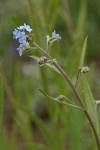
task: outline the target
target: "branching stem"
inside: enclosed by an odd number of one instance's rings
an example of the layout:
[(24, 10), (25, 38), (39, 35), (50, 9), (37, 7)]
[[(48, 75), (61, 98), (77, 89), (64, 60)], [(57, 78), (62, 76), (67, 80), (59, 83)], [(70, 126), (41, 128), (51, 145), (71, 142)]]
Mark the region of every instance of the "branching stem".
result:
[[(83, 102), (79, 94), (74, 85), (69, 77), (65, 72), (58, 64), (59, 63), (53, 62), (53, 64), (58, 70), (67, 82), (67, 84), (68, 82), (70, 86), (77, 99), (78, 102), (83, 109), (84, 112), (90, 124), (94, 134), (98, 148), (98, 150), (100, 150), (100, 138), (97, 132), (94, 122), (91, 117), (89, 113), (88, 112), (88, 111)], [(35, 45), (37, 49), (41, 51), (48, 59), (52, 60), (51, 56), (48, 54), (48, 52), (43, 49), (34, 42), (33, 44)]]

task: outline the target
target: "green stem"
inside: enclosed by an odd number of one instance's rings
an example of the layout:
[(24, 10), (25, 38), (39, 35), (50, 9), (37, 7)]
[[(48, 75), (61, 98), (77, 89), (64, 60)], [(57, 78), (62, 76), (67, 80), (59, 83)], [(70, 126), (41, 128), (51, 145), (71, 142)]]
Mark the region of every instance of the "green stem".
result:
[(47, 80), (47, 77), (45, 73), (44, 68), (40, 68), (42, 80), (42, 84), (44, 89), (47, 93), (49, 92)]
[(99, 136), (95, 127), (95, 125), (93, 121), (88, 112), (88, 111), (85, 106), (83, 102), (78, 93), (73, 84), (68, 76), (64, 71), (57, 63), (53, 62), (54, 66), (60, 71), (62, 75), (66, 80), (69, 84), (78, 101), (81, 107), (82, 107), (85, 114), (88, 120), (89, 121), (95, 136), (98, 148), (98, 150), (100, 150), (100, 140)]
[[(70, 86), (77, 99), (77, 100), (82, 108), (83, 108), (83, 110), (90, 124), (94, 134), (98, 148), (98, 150), (100, 150), (100, 138), (98, 134), (94, 123), (89, 113), (88, 112), (88, 111), (83, 102), (79, 94), (78, 93), (78, 92), (73, 84), (71, 80), (67, 74), (65, 72), (57, 63), (53, 61), (53, 64), (58, 70), (64, 78), (65, 79), (67, 83), (69, 83)], [(39, 50), (49, 59), (52, 60), (51, 56), (48, 56), (50, 55), (46, 52), (48, 51), (46, 51), (39, 46), (34, 42), (33, 43), (37, 48)]]

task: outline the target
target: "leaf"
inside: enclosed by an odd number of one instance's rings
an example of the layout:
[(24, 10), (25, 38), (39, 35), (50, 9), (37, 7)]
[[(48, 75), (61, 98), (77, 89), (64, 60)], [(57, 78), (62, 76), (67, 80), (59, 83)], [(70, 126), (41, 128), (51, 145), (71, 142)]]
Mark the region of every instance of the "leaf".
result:
[(81, 39), (84, 35), (85, 31), (85, 27), (87, 14), (87, 1), (85, 0), (83, 1), (81, 1), (79, 11), (78, 15), (79, 14), (77, 21), (77, 26), (76, 33), (75, 37), (79, 39), (80, 38)]
[(34, 59), (36, 61), (40, 58), (36, 56), (28, 56)]
[(80, 58), (79, 66), (77, 74), (76, 85), (75, 86), (77, 87), (79, 80), (80, 74), (80, 70), (84, 65), (85, 53), (86, 53), (87, 41), (88, 35), (85, 39), (82, 50)]
[[(25, 143), (29, 150), (38, 150), (37, 147), (37, 146), (34, 140), (33, 139), (32, 134), (32, 130), (31, 129), (28, 121), (24, 122), (23, 120), (20, 120), (20, 116), (18, 119), (17, 116), (15, 121), (17, 122), (15, 122), (19, 132), (23, 138), (25, 142)], [(23, 113), (25, 116), (26, 117), (27, 117), (26, 121), (28, 118), (28, 116), (27, 115)]]
[(100, 135), (100, 132), (99, 129), (100, 131), (99, 127), (99, 123), (98, 112), (99, 108), (98, 110), (98, 105), (100, 104), (100, 100), (95, 100), (95, 104), (94, 113), (95, 121), (97, 126), (97, 130)]
[(2, 124), (3, 116), (3, 112), (4, 98), (4, 91), (3, 82), (2, 75), (0, 75), (0, 130), (1, 132)]
[[(80, 76), (79, 80), (80, 78), (79, 82), (81, 83), (81, 88), (83, 92), (84, 93), (82, 93), (85, 99), (85, 103), (87, 107), (88, 111), (89, 112), (91, 117), (94, 118), (94, 100), (90, 87), (86, 77), (86, 75), (81, 73), (82, 74), (78, 74), (80, 75), (79, 78)], [(84, 65), (84, 62), (86, 50), (87, 44), (87, 38), (89, 37), (86, 37), (84, 42), (81, 54), (79, 66), (81, 69)]]
[[(51, 69), (52, 69), (56, 72), (60, 74), (60, 73), (52, 63), (52, 61), (47, 61), (47, 62), (40, 65), (42, 67), (43, 66), (47, 66)], [(36, 61), (40, 58), (36, 56), (28, 56), (34, 59)]]
[(60, 73), (52, 63), (47, 63), (49, 62), (46, 63), (41, 66), (45, 65), (49, 67), (49, 68), (54, 70), (56, 72), (60, 74)]
[(72, 109), (71, 108), (71, 112), (69, 113), (71, 113), (70, 118), (70, 149), (73, 150), (83, 150), (84, 149), (82, 144), (82, 140), (80, 134), (81, 136), (83, 132), (82, 131), (84, 117), (83, 119), (83, 112), (82, 114), (79, 110), (75, 111)]
[[(52, 97), (46, 94), (43, 90), (39, 89), (39, 90), (42, 94), (46, 96), (50, 99), (51, 99), (56, 102), (70, 106), (75, 108), (82, 109), (81, 107), (75, 105), (65, 101), (66, 100), (59, 100), (59, 97), (55, 98)], [(67, 100), (66, 96), (65, 99)]]
[(17, 27), (24, 24), (17, 16), (11, 16), (11, 18), (16, 27)]
[[(46, 7), (47, 13), (47, 17), (49, 20), (48, 19), (49, 25), (48, 26), (49, 30), (51, 30), (52, 31), (55, 27), (57, 19), (58, 14), (59, 16), (60, 6), (60, 0), (54, 1), (55, 0), (50, 0), (49, 2), (48, 0), (48, 5)], [(51, 10), (55, 11), (53, 13), (53, 17), (52, 15), (51, 19), (49, 19), (51, 15)]]
[(87, 44), (88, 35), (85, 39), (83, 46), (81, 55), (80, 59), (79, 68), (83, 67), (84, 63), (85, 56)]
[(90, 87), (86, 77), (83, 73), (80, 78), (81, 82), (82, 92), (83, 90), (83, 95), (85, 99), (85, 103), (88, 109), (88, 111), (93, 119), (94, 117), (94, 100)]
[(51, 134), (51, 133), (48, 129), (47, 127), (41, 119), (34, 114), (32, 114), (32, 119), (40, 130), (44, 136), (45, 138), (48, 142), (52, 148), (52, 149), (57, 150), (59, 150), (58, 143), (56, 143), (55, 139)]

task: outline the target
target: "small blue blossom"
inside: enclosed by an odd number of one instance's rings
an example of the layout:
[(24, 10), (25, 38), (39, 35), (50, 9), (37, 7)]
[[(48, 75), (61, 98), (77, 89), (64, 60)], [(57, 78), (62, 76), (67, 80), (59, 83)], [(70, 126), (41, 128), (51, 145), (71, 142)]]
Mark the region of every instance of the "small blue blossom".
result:
[(19, 26), (18, 29), (21, 30), (25, 30), (29, 32), (33, 31), (32, 30), (28, 24), (27, 26), (24, 22), (24, 26)]
[(26, 37), (25, 32), (20, 32), (19, 41), (19, 43), (26, 44)]
[(20, 56), (22, 56), (22, 53), (24, 48), (24, 44), (20, 44), (19, 47), (18, 49), (17, 47), (17, 50)]
[(20, 35), (21, 32), (15, 29), (13, 32), (13, 37), (14, 39), (18, 39)]
[(52, 37), (54, 37), (57, 41), (61, 40), (61, 37), (58, 33), (57, 35), (55, 29), (53, 33), (52, 31)]
[(18, 52), (21, 57), (22, 55), (24, 47), (25, 48), (29, 48), (30, 46), (28, 42), (25, 43), (27, 44), (20, 44), (18, 48), (17, 49)]
[(22, 30), (24, 30), (24, 26), (21, 26), (17, 27), (17, 29)]
[(31, 32), (32, 30), (29, 25), (24, 24), (24, 27), (26, 31)]

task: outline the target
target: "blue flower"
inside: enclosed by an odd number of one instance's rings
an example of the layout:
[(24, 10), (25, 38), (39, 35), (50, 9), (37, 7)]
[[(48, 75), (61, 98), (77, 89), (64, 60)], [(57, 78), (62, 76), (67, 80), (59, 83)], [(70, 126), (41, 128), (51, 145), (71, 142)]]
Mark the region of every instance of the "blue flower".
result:
[(27, 44), (20, 44), (18, 48), (17, 49), (18, 52), (21, 57), (24, 49), (25, 48), (29, 48), (30, 46), (28, 42), (25, 43)]
[(54, 37), (57, 41), (61, 40), (61, 37), (58, 33), (57, 35), (55, 29), (53, 33), (52, 31), (52, 37)]
[(13, 37), (14, 39), (18, 39), (19, 43), (27, 44), (26, 43), (26, 39), (27, 35), (25, 35), (25, 32), (20, 32), (20, 31), (15, 29), (15, 31), (13, 33)]
[(32, 30), (29, 25), (24, 24), (24, 29), (29, 32), (33, 31)]
[(19, 55), (22, 56), (23, 48), (24, 50), (24, 44), (20, 44), (19, 47), (20, 48), (17, 48)]
[(21, 32), (15, 29), (13, 32), (13, 37), (14, 39), (18, 39), (20, 35)]
[(29, 32), (33, 31), (32, 30), (28, 24), (27, 26), (24, 22), (24, 26), (19, 26), (18, 29), (20, 30), (24, 30), (24, 29)]
[(19, 38), (19, 43), (26, 44), (26, 37), (25, 32), (20, 32), (20, 34), (18, 38)]
[(24, 26), (21, 26), (17, 27), (17, 29), (22, 30), (24, 30)]

